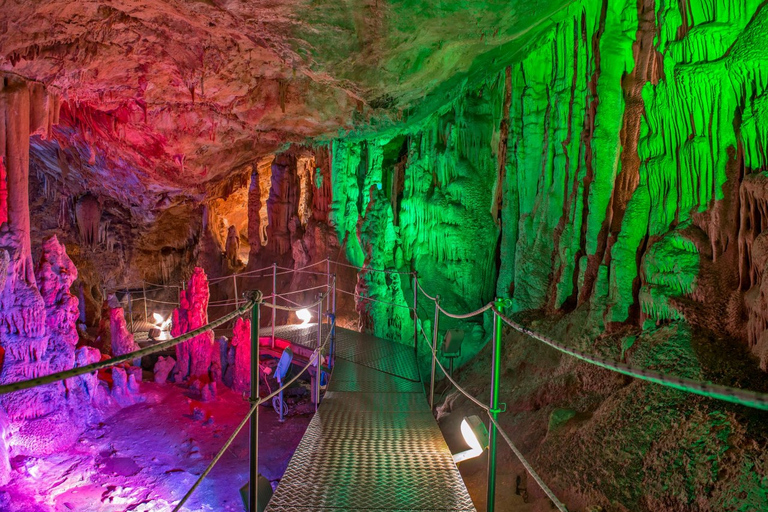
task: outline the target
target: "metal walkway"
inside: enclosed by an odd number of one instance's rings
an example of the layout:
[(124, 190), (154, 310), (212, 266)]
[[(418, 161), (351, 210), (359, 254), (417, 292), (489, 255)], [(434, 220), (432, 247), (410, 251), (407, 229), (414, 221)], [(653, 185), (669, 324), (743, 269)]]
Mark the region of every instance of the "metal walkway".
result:
[(419, 378), (413, 348), (337, 327), (337, 358), (329, 388), (318, 411), (312, 420), (267, 508), (267, 512), (304, 511), (475, 511), (468, 492), (427, 403)]

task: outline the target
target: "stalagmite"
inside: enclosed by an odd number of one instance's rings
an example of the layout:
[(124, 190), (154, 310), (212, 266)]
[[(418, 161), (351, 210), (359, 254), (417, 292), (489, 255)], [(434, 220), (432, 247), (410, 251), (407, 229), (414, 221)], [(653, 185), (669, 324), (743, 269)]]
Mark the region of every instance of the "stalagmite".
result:
[(242, 318), (238, 318), (235, 324), (232, 341), (232, 345), (235, 349), (234, 372), (232, 387), (235, 391), (244, 392), (250, 388), (250, 370), (251, 366), (250, 359), (251, 350), (250, 345), (250, 321)]
[[(186, 290), (180, 290), (180, 307), (173, 311), (173, 320), (172, 335), (176, 337), (200, 327), (208, 323), (207, 311), (209, 296), (208, 281), (205, 273), (202, 268), (196, 267), (187, 284)], [(213, 333), (208, 331), (176, 346), (177, 363), (174, 375), (177, 382), (192, 380), (200, 380), (203, 384), (207, 384), (210, 378), (209, 373), (214, 349)]]
[(239, 255), (240, 247), (240, 238), (236, 226), (232, 225), (228, 229), (225, 248), (225, 255), (229, 263), (230, 267), (234, 268), (240, 265)]

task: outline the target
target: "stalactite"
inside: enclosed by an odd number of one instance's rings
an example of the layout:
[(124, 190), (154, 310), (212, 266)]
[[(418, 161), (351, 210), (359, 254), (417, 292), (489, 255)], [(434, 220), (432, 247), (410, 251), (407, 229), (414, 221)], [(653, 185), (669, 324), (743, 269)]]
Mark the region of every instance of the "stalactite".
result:
[(92, 247), (98, 243), (100, 239), (100, 229), (101, 207), (97, 198), (90, 193), (86, 193), (77, 200), (75, 209), (81, 244), (87, 247)]

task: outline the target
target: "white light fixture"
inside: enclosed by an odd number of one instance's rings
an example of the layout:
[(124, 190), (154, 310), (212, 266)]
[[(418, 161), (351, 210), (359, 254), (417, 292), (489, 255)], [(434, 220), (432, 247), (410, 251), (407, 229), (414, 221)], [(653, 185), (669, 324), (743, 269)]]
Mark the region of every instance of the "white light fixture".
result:
[(461, 423), (461, 432), (464, 439), (470, 449), (453, 455), (454, 460), (457, 464), (462, 461), (476, 457), (482, 454), (485, 449), (488, 445), (488, 432), (486, 426), (478, 416), (474, 415), (469, 417), (465, 417)]
[(300, 325), (307, 325), (310, 321), (312, 317), (311, 312), (307, 309), (301, 309), (297, 311), (296, 312), (296, 316), (300, 319), (298, 320), (302, 320), (302, 324)]
[(155, 327), (161, 331), (169, 331), (172, 319), (172, 316), (170, 316), (164, 320), (162, 316), (158, 313), (156, 311), (153, 315), (154, 323)]

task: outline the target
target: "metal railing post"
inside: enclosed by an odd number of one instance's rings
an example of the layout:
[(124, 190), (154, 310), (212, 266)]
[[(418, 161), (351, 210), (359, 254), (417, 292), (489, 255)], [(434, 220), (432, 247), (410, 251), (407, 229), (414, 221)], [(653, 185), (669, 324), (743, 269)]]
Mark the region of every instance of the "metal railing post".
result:
[(331, 342), (329, 353), (329, 367), (332, 368), (335, 363), (336, 343), (335, 339), (336, 335), (335, 327), (336, 319), (336, 296), (337, 286), (336, 275), (334, 273), (333, 278), (332, 312), (330, 317), (331, 327), (331, 338), (330, 342)]
[(236, 308), (239, 308), (239, 303), (238, 294), (237, 283), (236, 278), (237, 280), (236, 274), (233, 274), (234, 294), (235, 298)]
[[(256, 512), (258, 509), (258, 435), (259, 408), (257, 407), (250, 420), (249, 479), (249, 511)], [(251, 317), (251, 368), (250, 399), (251, 407), (259, 401), (259, 333), (260, 311), (260, 303), (258, 302), (253, 305)]]
[(418, 311), (417, 307), (418, 293), (418, 287), (417, 274), (414, 270), (412, 279), (413, 285), (413, 314), (414, 330), (413, 334), (414, 338), (414, 351), (416, 359), (418, 365)]
[(315, 410), (316, 412), (319, 405), (320, 397), (321, 371), (321, 355), (319, 350), (322, 344), (322, 309), (324, 298), (318, 302), (317, 316), (318, 314), (317, 322), (318, 320), (317, 345), (318, 352), (316, 361), (316, 373), (314, 394)]
[(128, 297), (128, 306), (130, 321), (131, 328), (131, 332), (133, 333), (137, 332), (135, 330), (133, 314), (132, 303), (132, 295), (128, 289), (126, 287), (126, 293)]
[(276, 288), (277, 268), (277, 264), (273, 262), (273, 271), (272, 294), (272, 307), (271, 332), (271, 348), (274, 349), (275, 347), (275, 334), (276, 312)]
[[(495, 302), (495, 307), (493, 310), (493, 318), (494, 322), (492, 342), (491, 371), (491, 384), (490, 395), (489, 414), (494, 420), (498, 420), (499, 406), (499, 382), (501, 370), (502, 319), (495, 310), (503, 308), (503, 301), (497, 298)], [(487, 512), (493, 512), (495, 504), (496, 470), (497, 438), (497, 430), (493, 421), (491, 421), (489, 427), (489, 443), (487, 477)]]
[(148, 318), (148, 310), (145, 281), (143, 279), (142, 281), (142, 285), (143, 299), (144, 305), (145, 319), (145, 323), (149, 323)]
[(436, 352), (439, 323), (439, 305), (440, 297), (438, 294), (435, 299), (435, 308), (432, 345), (432, 354), (430, 354), (432, 362), (431, 365), (430, 392), (430, 397), (429, 402), (431, 410), (434, 410), (434, 391), (435, 385), (436, 363)]
[(326, 282), (327, 286), (326, 307), (326, 311), (330, 311), (331, 307), (331, 301), (330, 288), (331, 284), (330, 263), (330, 259), (326, 257)]

